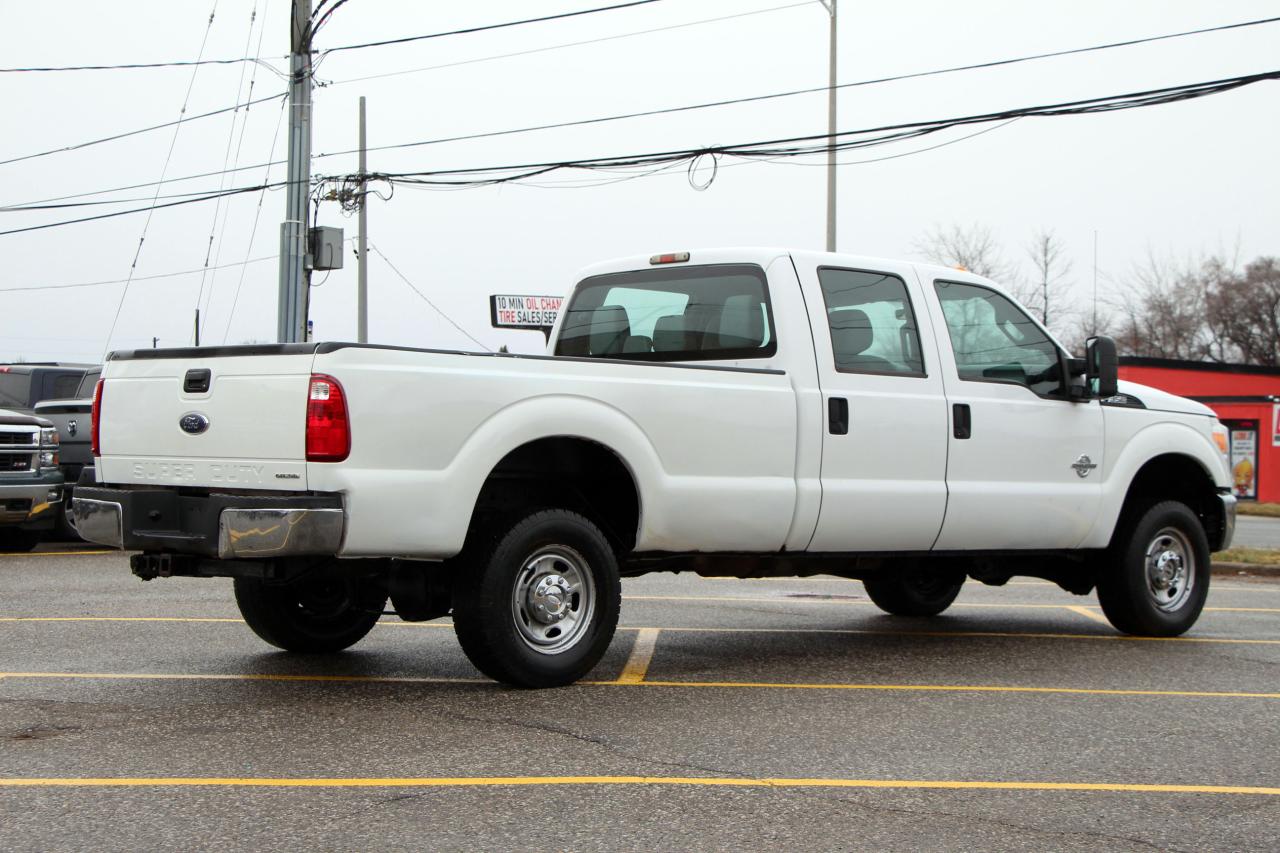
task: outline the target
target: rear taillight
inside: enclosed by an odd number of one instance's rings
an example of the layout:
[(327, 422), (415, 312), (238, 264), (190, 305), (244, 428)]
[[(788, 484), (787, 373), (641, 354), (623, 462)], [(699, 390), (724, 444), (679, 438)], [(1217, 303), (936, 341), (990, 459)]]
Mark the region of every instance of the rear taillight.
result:
[(340, 462), (348, 457), (351, 445), (349, 418), (343, 390), (337, 380), (327, 375), (312, 374), (309, 387), (306, 426), (306, 457), (308, 462)]
[(92, 456), (101, 457), (100, 432), (101, 411), (104, 386), (104, 380), (99, 378), (94, 389), (91, 411), (91, 446)]

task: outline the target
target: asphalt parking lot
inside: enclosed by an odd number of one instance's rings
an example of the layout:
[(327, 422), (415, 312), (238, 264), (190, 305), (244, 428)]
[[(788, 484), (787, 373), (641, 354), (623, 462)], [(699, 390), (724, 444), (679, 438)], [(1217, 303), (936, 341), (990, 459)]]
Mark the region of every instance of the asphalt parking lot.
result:
[(46, 546), (44, 554), (0, 556), (0, 822), (5, 850), (252, 847), (258, 849), (834, 849), (1273, 850), (1280, 846), (1280, 580), (1215, 579), (1208, 608), (1191, 635), (1173, 641), (1127, 639), (1105, 626), (1095, 602), (1028, 579), (997, 590), (969, 584), (950, 612), (926, 622), (883, 616), (855, 582), (836, 579), (735, 581), (660, 574), (624, 582), (623, 630), (585, 684), (525, 693), (482, 680), (459, 650), (446, 620), (414, 626), (389, 618), (348, 654), (298, 659), (265, 647), (239, 620), (227, 580), (134, 580), (121, 555)]

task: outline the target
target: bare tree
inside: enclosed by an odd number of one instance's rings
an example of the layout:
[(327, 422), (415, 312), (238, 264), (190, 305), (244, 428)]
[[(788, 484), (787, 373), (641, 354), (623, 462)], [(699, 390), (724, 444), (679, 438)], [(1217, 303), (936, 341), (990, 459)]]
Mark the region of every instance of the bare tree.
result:
[(988, 227), (975, 223), (967, 226), (956, 224), (945, 227), (936, 225), (913, 244), (914, 251), (933, 263), (958, 268), (998, 282), (1020, 302), (1027, 305), (1035, 301), (1034, 289), (1017, 275), (1015, 266), (1007, 261), (999, 244)]
[(1220, 359), (1272, 366), (1280, 365), (1280, 263), (1274, 257), (1261, 257), (1246, 265), (1244, 272), (1236, 272), (1220, 259), (1212, 259), (1204, 265), (1203, 271), (1206, 287), (1206, 332), (1217, 346), (1216, 356)]
[(984, 277), (999, 281), (1009, 278), (1010, 267), (1004, 259), (1000, 248), (989, 228), (975, 223), (966, 227), (955, 223), (946, 228), (936, 225), (914, 244), (914, 250), (933, 263), (960, 268)]
[(1042, 322), (1047, 328), (1055, 324), (1065, 326), (1061, 303), (1069, 286), (1068, 276), (1072, 266), (1071, 260), (1066, 257), (1064, 246), (1051, 227), (1038, 229), (1026, 247), (1026, 252), (1033, 265), (1036, 297), (1027, 304), (1039, 314)]
[(1182, 264), (1149, 256), (1146, 264), (1133, 270), (1118, 304), (1120, 315), (1116, 337), (1121, 353), (1129, 355), (1190, 360), (1223, 360), (1221, 347), (1206, 328), (1207, 290), (1200, 268), (1190, 263)]

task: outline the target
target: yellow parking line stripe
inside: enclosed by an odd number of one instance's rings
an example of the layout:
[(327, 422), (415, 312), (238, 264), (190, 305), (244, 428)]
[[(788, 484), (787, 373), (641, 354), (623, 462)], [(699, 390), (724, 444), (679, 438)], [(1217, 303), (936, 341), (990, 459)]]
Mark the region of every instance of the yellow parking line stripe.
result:
[[(855, 629), (723, 627), (683, 627), (663, 626), (661, 630), (671, 632), (714, 633), (840, 634), (878, 636), (945, 638), (1016, 638), (1178, 643), (1204, 643), (1280, 645), (1280, 639), (1200, 637), (1148, 637), (1114, 633), (1104, 634), (1086, 634), (1043, 632), (962, 631), (947, 631)], [(619, 626), (619, 630), (640, 630), (635, 626)]]
[[(655, 627), (619, 625), (618, 631), (641, 631), (645, 630), (699, 633), (738, 633), (817, 634), (944, 638), (996, 638), (1082, 640), (1140, 642), (1230, 644), (1261, 645), (1280, 645), (1280, 639), (1184, 636), (1172, 637), (1147, 637), (1114, 633), (1100, 634), (1087, 634), (1060, 632), (891, 630), (887, 629), (783, 628), (671, 626)], [(0, 623), (42, 622), (61, 623), (87, 622), (113, 623), (150, 622), (243, 624), (243, 619), (231, 617), (130, 617), (69, 616), (65, 617), (0, 617)], [(447, 621), (414, 622), (386, 620), (376, 623), (377, 627), (453, 629), (453, 624)], [(1105, 624), (1102, 615), (1075, 606), (1055, 605), (1059, 608), (1072, 609)]]
[(1064, 605), (1063, 608), (1067, 610), (1084, 616), (1095, 622), (1110, 626), (1110, 624), (1106, 617), (1100, 612), (1096, 612), (1087, 607), (1076, 605)]
[(311, 674), (161, 673), (84, 673), (62, 672), (0, 672), (0, 679), (108, 680), (203, 681), (313, 682), (341, 683), (436, 684), (493, 684), (492, 680), (481, 678), (463, 678), (424, 676), (379, 676)]
[(310, 788), (465, 787), (588, 786), (688, 786), (711, 787), (914, 789), (959, 790), (1106, 792), (1129, 793), (1181, 793), (1280, 796), (1280, 787), (1215, 785), (1029, 781), (758, 778), (625, 776), (512, 776), (508, 777), (397, 777), (375, 778), (269, 777), (168, 777), (0, 778), (0, 787), (231, 787)]
[[(737, 596), (670, 596), (648, 595), (624, 595), (622, 600), (645, 601), (728, 602), (788, 604), (847, 605), (872, 605), (871, 600), (842, 597), (838, 598), (804, 594), (802, 595), (763, 597)], [(955, 602), (952, 607), (1004, 609), (1036, 609), (1059, 610), (1067, 605), (1040, 603)], [(1216, 607), (1204, 607), (1204, 612), (1247, 612), (1280, 613), (1280, 608)]]
[(617, 681), (621, 683), (635, 684), (643, 682), (656, 648), (656, 644), (660, 631), (656, 628), (640, 628), (637, 632), (631, 653)]
[(0, 617), (1, 623), (29, 622), (158, 622), (197, 623), (236, 623), (243, 624), (243, 619), (226, 617), (111, 617), (78, 616), (74, 617)]
[(6, 558), (13, 557), (41, 557), (64, 556), (100, 555), (116, 553), (123, 553), (115, 550), (74, 550), (72, 551), (30, 552), (18, 553), (0, 553), (0, 557)]
[[(1280, 700), (1280, 693), (1264, 693), (1120, 689), (981, 685), (885, 684), (800, 683), (778, 682), (687, 681), (647, 680), (637, 686), (652, 687), (689, 687), (693, 688), (833, 690), (841, 691), (942, 692), (1009, 693), (1179, 697), (1253, 699)], [(580, 683), (593, 686), (620, 685), (618, 681), (605, 682), (585, 681)]]
[[(846, 691), (1047, 694), (1280, 700), (1280, 693), (1156, 690), (988, 685), (839, 683), (806, 683), (747, 681), (678, 681), (648, 680), (633, 682), (611, 681), (580, 681), (577, 685), (588, 687), (630, 687), (821, 690)], [(210, 681), (306, 682), (394, 684), (495, 684), (487, 679), (422, 676), (384, 676), (362, 675), (150, 673), (14, 672), (0, 672), (0, 679)]]

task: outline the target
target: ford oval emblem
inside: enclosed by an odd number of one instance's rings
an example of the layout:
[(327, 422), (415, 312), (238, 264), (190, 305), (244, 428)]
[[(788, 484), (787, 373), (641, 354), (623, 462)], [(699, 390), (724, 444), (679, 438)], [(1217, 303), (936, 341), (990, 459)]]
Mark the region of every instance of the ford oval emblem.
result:
[(196, 435), (203, 433), (210, 427), (210, 421), (206, 416), (197, 412), (192, 412), (183, 415), (180, 419), (179, 424), (180, 428), (185, 432), (189, 434)]

